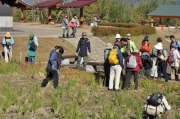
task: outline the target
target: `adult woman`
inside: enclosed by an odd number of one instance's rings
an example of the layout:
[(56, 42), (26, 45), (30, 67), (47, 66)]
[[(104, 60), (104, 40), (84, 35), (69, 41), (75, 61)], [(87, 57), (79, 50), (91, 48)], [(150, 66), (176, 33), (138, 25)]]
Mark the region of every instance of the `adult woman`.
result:
[(53, 84), (54, 88), (58, 88), (58, 78), (59, 80), (58, 72), (61, 60), (60, 62), (60, 59), (62, 58), (59, 58), (64, 51), (62, 47), (60, 46), (55, 46), (55, 49), (51, 51), (48, 63), (46, 70), (48, 73), (47, 77), (44, 79), (41, 85), (43, 87), (44, 87), (48, 84), (49, 80), (53, 78)]

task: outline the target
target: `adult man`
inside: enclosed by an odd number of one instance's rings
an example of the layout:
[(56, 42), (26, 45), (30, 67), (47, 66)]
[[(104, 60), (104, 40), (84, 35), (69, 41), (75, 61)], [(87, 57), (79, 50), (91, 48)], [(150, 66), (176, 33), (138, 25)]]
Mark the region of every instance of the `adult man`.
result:
[[(4, 37), (2, 41), (2, 44), (4, 48), (4, 51), (5, 61), (7, 64), (12, 57), (12, 45), (14, 44), (14, 40), (10, 33), (11, 32), (7, 32)], [(9, 58), (8, 56), (9, 54)]]
[(177, 50), (180, 51), (180, 42), (176, 41), (175, 37), (176, 36), (172, 35), (170, 37), (171, 42), (170, 45), (170, 51), (172, 48), (172, 44), (175, 43), (176, 43), (177, 47), (178, 45)]
[(116, 42), (120, 43), (120, 46), (121, 48), (121, 42), (120, 42), (121, 38), (121, 35), (120, 34), (116, 34), (116, 35), (115, 39), (116, 37), (114, 44), (116, 44)]
[(65, 38), (65, 33), (67, 30), (66, 37), (67, 39), (69, 36), (69, 32), (68, 19), (67, 20), (68, 16), (66, 14), (62, 21), (63, 34), (63, 38)]
[(37, 37), (35, 36), (33, 36), (35, 35), (31, 33), (29, 36), (29, 40), (27, 46), (28, 58), (28, 62), (31, 63), (35, 63), (36, 51), (38, 46), (39, 46)]
[(89, 39), (88, 40), (86, 32), (82, 32), (82, 39), (81, 37), (78, 43), (78, 45), (76, 51), (76, 56), (78, 56), (76, 69), (77, 68), (78, 70), (80, 67), (80, 63), (82, 56), (84, 61), (83, 67), (83, 70), (86, 70), (87, 63), (87, 59), (88, 57), (86, 56), (89, 56), (91, 52), (91, 47)]
[[(157, 38), (157, 42), (159, 42), (153, 47), (152, 54), (152, 55), (156, 60), (157, 69), (158, 77), (161, 78), (161, 74), (163, 74), (165, 81), (166, 82), (168, 82), (168, 76), (166, 71), (167, 69), (167, 61), (166, 61), (168, 57), (167, 51), (164, 49), (163, 50), (162, 40), (161, 38)], [(154, 72), (153, 69), (152, 72)]]
[(134, 42), (132, 41), (131, 40), (131, 34), (129, 33), (127, 34), (127, 38), (128, 40), (127, 45), (126, 45), (122, 48), (121, 49), (122, 53), (126, 54), (126, 56), (130, 55), (136, 48), (136, 46)]

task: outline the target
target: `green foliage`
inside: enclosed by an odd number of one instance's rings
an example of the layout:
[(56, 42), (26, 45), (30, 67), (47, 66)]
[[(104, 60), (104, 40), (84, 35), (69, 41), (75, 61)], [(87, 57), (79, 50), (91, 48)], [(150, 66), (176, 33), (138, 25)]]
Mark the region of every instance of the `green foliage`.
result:
[(155, 28), (154, 27), (146, 26), (136, 25), (139, 27), (135, 27), (135, 25), (132, 25), (131, 29), (130, 27), (129, 29), (130, 25), (129, 23), (129, 25), (125, 24), (125, 27), (121, 27), (124, 25), (120, 24), (122, 26), (120, 27), (92, 27), (91, 32), (92, 32), (94, 36), (105, 36), (116, 35), (114, 34), (119, 33), (123, 36), (124, 36), (128, 33), (130, 32), (131, 34), (135, 36), (138, 35), (145, 35), (149, 34), (147, 35), (155, 34), (156, 32)]
[(19, 73), (21, 72), (21, 70), (18, 62), (14, 61), (6, 64), (1, 65), (0, 68), (0, 74), (7, 74), (16, 72)]

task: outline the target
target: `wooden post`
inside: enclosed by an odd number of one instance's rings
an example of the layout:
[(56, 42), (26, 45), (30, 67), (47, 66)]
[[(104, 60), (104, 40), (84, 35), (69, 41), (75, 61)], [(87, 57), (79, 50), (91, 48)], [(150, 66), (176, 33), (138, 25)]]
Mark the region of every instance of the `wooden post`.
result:
[(159, 18), (159, 23), (161, 26), (162, 22), (162, 18)]
[(83, 26), (83, 20), (84, 22), (83, 13), (83, 8), (84, 7), (80, 8), (80, 28), (84, 27)]
[(52, 17), (51, 18), (51, 13), (52, 9), (50, 8), (48, 8), (48, 25), (51, 21)]
[(23, 14), (24, 11), (22, 7), (21, 9), (21, 22), (23, 22), (24, 18), (24, 12)]

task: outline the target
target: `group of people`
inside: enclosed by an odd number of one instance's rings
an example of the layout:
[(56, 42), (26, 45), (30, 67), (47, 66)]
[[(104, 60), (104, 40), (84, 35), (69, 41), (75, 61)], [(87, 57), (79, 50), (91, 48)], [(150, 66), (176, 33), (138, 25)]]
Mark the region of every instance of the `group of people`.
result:
[[(65, 15), (62, 21), (63, 36), (64, 39), (65, 37), (68, 38), (71, 36), (71, 37), (75, 38), (75, 34), (77, 29), (78, 26), (79, 28), (79, 20), (78, 20), (76, 15), (73, 15), (73, 19), (72, 17), (71, 21), (68, 21), (68, 15)], [(70, 35), (69, 32), (69, 27), (73, 28), (72, 29), (72, 33)]]
[[(122, 89), (128, 89), (130, 84), (130, 80), (133, 74), (134, 78), (134, 83), (135, 85), (134, 90), (136, 91), (138, 88), (138, 78), (147, 76), (148, 79), (159, 78), (157, 79), (164, 78), (166, 83), (170, 80), (174, 80), (179, 81), (178, 73), (180, 54), (179, 55), (180, 44), (175, 38), (172, 34), (170, 37), (171, 42), (170, 45), (170, 50), (169, 52), (163, 47), (162, 38), (157, 38), (157, 45), (156, 43), (152, 49), (151, 50), (151, 45), (149, 42), (149, 36), (145, 36), (139, 49), (137, 48), (135, 44), (131, 39), (131, 35), (132, 34), (128, 33), (126, 39), (124, 36), (122, 39), (120, 34), (116, 34), (116, 39), (113, 46), (111, 43), (107, 43), (106, 48), (104, 51), (104, 57), (105, 61), (104, 65), (105, 73), (105, 84), (108, 88), (110, 90), (114, 90), (118, 91), (120, 90), (119, 86), (121, 77), (121, 75), (125, 75), (125, 81), (124, 81)], [(117, 51), (117, 57), (116, 55), (118, 62), (116, 63), (112, 63), (112, 59), (115, 60), (115, 58), (113, 59), (113, 52), (115, 48)], [(167, 71), (167, 66), (170, 65), (171, 69), (171, 78), (169, 78)], [(115, 80), (115, 86), (113, 85), (114, 83), (114, 77), (116, 77)], [(170, 57), (172, 62), (168, 62)]]
[[(35, 63), (36, 51), (36, 50), (39, 45), (37, 37), (33, 34), (31, 33), (29, 36), (29, 40), (27, 46), (27, 62), (31, 63)], [(2, 42), (1, 43), (4, 49), (4, 59), (7, 64), (9, 61), (11, 61), (12, 57), (12, 47), (14, 43), (14, 40), (10, 33), (11, 32), (7, 32), (3, 38)]]

